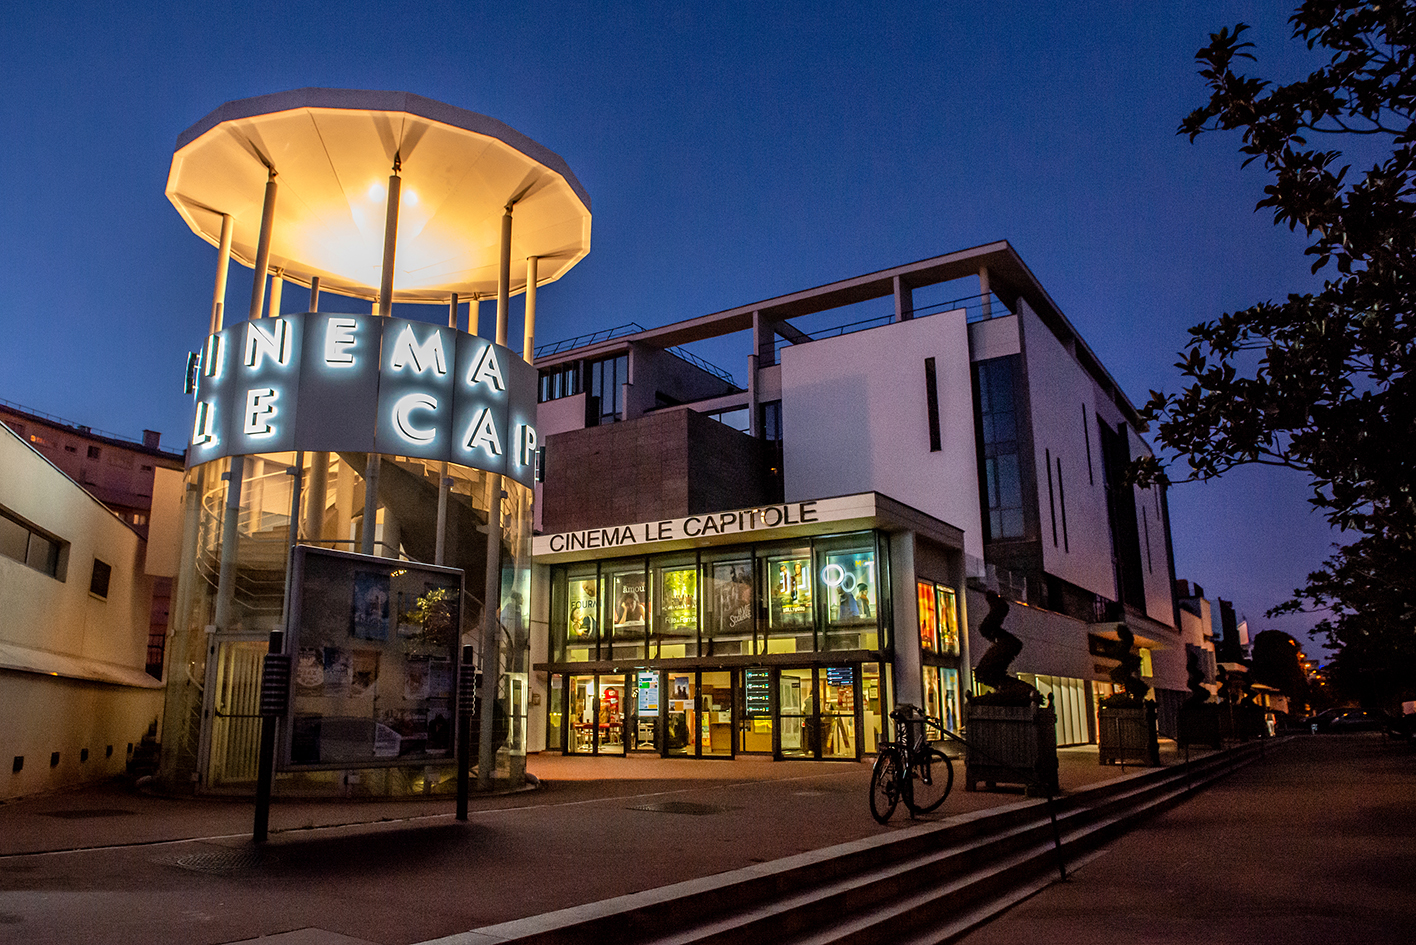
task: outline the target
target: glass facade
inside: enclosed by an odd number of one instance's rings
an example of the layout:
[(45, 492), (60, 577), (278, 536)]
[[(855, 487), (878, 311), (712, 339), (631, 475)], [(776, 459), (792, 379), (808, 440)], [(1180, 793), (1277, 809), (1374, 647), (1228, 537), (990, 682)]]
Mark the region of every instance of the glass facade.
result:
[(1025, 528), (1020, 468), (1014, 375), (1018, 360), (1017, 354), (1004, 357), (977, 362), (974, 366), (982, 465), (983, 506), (987, 510), (986, 523), (989, 539), (1023, 538)]
[[(166, 735), (175, 748), (164, 752), (163, 779), (170, 784), (198, 782), (208, 789), (250, 790), (255, 776), (261, 660), (271, 631), (281, 629), (290, 541), (359, 553), (372, 543), (374, 555), (433, 564), (440, 544), (443, 564), (465, 571), (460, 640), (481, 650), (482, 597), (487, 558), (485, 523), (498, 477), (454, 464), (388, 455), (371, 464), (366, 454), (305, 452), (222, 458), (187, 470), (183, 506), (183, 560), (174, 595), (171, 623), (173, 680), (168, 686)], [(502, 561), (499, 616), (503, 632), (497, 655), (499, 765), (509, 772), (524, 770), (529, 684), (530, 490), (501, 477)], [(333, 772), (301, 773), (303, 785), (384, 795), (451, 789), (453, 770), (370, 769), (349, 783)], [(585, 629), (589, 641), (597, 637), (593, 621)]]
[[(551, 694), (547, 710), (548, 747), (575, 753), (617, 754), (644, 750), (671, 757), (730, 757), (737, 753), (763, 753), (788, 758), (855, 758), (873, 749), (884, 730), (879, 650), (888, 643), (889, 601), (883, 538), (873, 531), (771, 544), (719, 547), (557, 566), (551, 571)], [(632, 660), (636, 665), (606, 674), (598, 664)]]
[(624, 558), (553, 567), (551, 663), (630, 659), (639, 660), (803, 653), (845, 650), (877, 650), (886, 645), (888, 594), (881, 595), (883, 544), (874, 532), (805, 540), (798, 543), (680, 552), (644, 558)]

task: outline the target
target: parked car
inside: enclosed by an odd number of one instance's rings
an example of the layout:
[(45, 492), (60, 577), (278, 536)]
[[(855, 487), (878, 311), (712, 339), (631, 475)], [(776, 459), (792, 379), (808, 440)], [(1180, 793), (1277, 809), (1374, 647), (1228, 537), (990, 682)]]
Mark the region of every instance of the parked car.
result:
[(1381, 731), (1384, 727), (1384, 720), (1381, 714), (1362, 709), (1343, 709), (1327, 722), (1326, 726), (1320, 726), (1319, 730), (1333, 734), (1370, 731)]

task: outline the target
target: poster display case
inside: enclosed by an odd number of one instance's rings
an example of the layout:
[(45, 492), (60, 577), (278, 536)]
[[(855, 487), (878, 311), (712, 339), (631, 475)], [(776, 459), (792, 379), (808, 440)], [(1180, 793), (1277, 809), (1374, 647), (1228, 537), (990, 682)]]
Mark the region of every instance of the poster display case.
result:
[(456, 709), (453, 703), (461, 629), (462, 571), (300, 545), (293, 552), (292, 604), (287, 647), (293, 662), (290, 706), (278, 758), (282, 771), (423, 764), (452, 757)]

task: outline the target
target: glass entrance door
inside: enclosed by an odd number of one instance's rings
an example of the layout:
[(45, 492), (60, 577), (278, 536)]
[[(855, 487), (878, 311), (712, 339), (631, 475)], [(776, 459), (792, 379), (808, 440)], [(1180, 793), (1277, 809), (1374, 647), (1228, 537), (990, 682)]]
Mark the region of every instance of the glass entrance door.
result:
[(854, 667), (826, 667), (818, 670), (818, 682), (821, 742), (821, 758), (858, 758), (856, 729), (857, 675)]
[(799, 669), (781, 669), (778, 681), (778, 693), (780, 728), (780, 753), (783, 758), (811, 758), (817, 756), (817, 740), (815, 685), (812, 668)]
[(695, 675), (692, 671), (667, 671), (665, 675), (664, 756), (691, 756), (695, 754), (696, 731), (699, 723), (699, 715), (696, 704), (697, 689)]
[(660, 724), (662, 716), (661, 675), (658, 670), (640, 670), (630, 676), (633, 692), (627, 703), (629, 708), (625, 720), (625, 732), (626, 746), (629, 751), (640, 753), (661, 753)]
[(771, 671), (766, 668), (749, 668), (744, 670), (739, 680), (737, 703), (739, 732), (737, 750), (746, 753), (769, 753), (773, 752), (774, 716), (772, 702), (772, 688)]
[(582, 754), (623, 754), (625, 750), (624, 717), (626, 688), (624, 675), (609, 676), (573, 675), (568, 678), (569, 699), (571, 708), (567, 733), (567, 753)]
[(700, 673), (699, 688), (699, 752), (701, 757), (731, 757), (733, 753), (733, 674), (729, 671), (705, 671)]
[(573, 675), (568, 678), (568, 686), (570, 709), (567, 730), (567, 753), (580, 754), (592, 754), (595, 750), (598, 703), (594, 675)]

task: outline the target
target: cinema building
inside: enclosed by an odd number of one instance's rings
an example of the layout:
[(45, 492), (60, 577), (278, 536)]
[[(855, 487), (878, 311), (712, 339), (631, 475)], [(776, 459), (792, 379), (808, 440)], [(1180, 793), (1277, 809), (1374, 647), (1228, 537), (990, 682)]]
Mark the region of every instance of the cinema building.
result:
[[(282, 733), (284, 762), (302, 769), (283, 778), (383, 794), (422, 792), (449, 777), (454, 661), (468, 643), (484, 673), (483, 703), (511, 722), (496, 763), (515, 779), (524, 760), (527, 678), (525, 633), (488, 644), (481, 626), (526, 627), (529, 594), (532, 486), (537, 445), (535, 373), (530, 364), (537, 288), (557, 280), (589, 252), (590, 199), (562, 158), (494, 119), (406, 93), (305, 89), (227, 103), (178, 137), (166, 193), (193, 233), (218, 248), (212, 309), (194, 324), (188, 386), (194, 402), (180, 525), (183, 549), (173, 604), (161, 777), (170, 788), (250, 791), (257, 774), (262, 660), (291, 612), (293, 546), (391, 561), (354, 578), (334, 607), (328, 637), (295, 646), (290, 697), (297, 709)], [(466, 583), (450, 585), (451, 631), (438, 656), (410, 615), (421, 611), (423, 588), (399, 590), (404, 561), (436, 566)], [(228, 269), (233, 258), (254, 271), (249, 310), (238, 317), (226, 307)], [(523, 333), (509, 341), (510, 296), (525, 293)], [(495, 300), (495, 322), (480, 322), (483, 301)]]
[[(1054, 700), (1060, 745), (1094, 741), (1096, 700), (1111, 691), (1109, 648), (1121, 622), (1133, 631), (1161, 708), (1177, 704), (1184, 691), (1184, 650), (1178, 632), (1164, 491), (1124, 485), (1123, 467), (1147, 449), (1136, 410), (1009, 244), (1001, 241), (660, 327), (625, 326), (538, 349), (538, 431), (546, 453), (535, 505), (532, 678), (531, 747), (577, 754), (852, 759), (873, 752), (895, 703), (914, 702), (957, 729), (972, 666), (987, 645), (976, 633), (988, 588), (1014, 601), (1006, 626), (1025, 643), (1013, 669)], [(735, 342), (746, 348), (744, 385), (700, 354)]]

